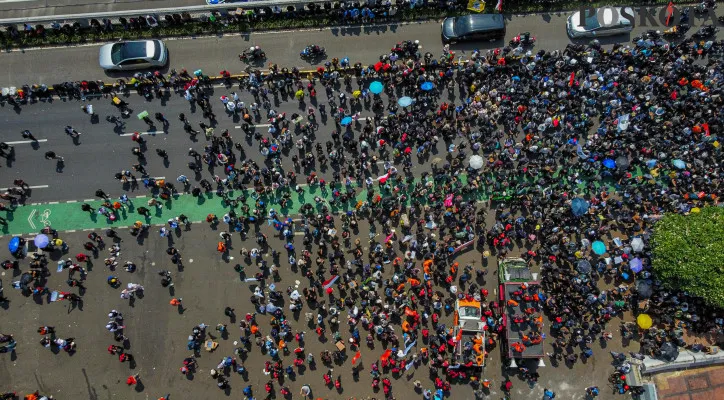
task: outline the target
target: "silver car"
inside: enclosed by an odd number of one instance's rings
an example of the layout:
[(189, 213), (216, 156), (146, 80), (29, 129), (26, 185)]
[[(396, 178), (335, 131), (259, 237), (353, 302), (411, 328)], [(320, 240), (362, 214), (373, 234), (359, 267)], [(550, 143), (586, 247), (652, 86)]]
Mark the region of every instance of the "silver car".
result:
[[(629, 7), (622, 8), (609, 7), (605, 8), (597, 9), (593, 16), (584, 15), (583, 21), (580, 11), (573, 13), (567, 20), (566, 26), (568, 35), (572, 38), (601, 37), (628, 33), (632, 31), (634, 11)], [(603, 20), (603, 26), (599, 20)]]
[(106, 70), (131, 70), (162, 67), (168, 63), (168, 51), (165, 45), (161, 40), (152, 40), (128, 41), (103, 45), (99, 51), (99, 62), (101, 67)]

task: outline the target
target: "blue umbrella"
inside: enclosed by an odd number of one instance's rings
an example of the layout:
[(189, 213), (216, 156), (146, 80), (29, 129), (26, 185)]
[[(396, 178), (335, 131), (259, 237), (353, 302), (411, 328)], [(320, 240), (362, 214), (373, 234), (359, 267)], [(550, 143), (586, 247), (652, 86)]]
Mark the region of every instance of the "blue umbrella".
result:
[(642, 260), (638, 258), (634, 258), (630, 263), (629, 265), (632, 272), (636, 273), (640, 272), (643, 268)]
[(49, 242), (49, 239), (47, 235), (43, 234), (38, 234), (34, 239), (34, 243), (38, 248), (42, 249), (48, 246)]
[(673, 166), (679, 169), (685, 169), (686, 167), (686, 163), (683, 161), (679, 159), (676, 159), (672, 161)]
[(406, 107), (410, 106), (413, 102), (413, 99), (409, 97), (405, 96), (398, 99), (398, 105), (402, 107)]
[(581, 198), (574, 198), (572, 201), (571, 205), (571, 209), (573, 213), (575, 216), (579, 216), (583, 215), (587, 212), (589, 207), (589, 203), (588, 202)]
[(606, 253), (606, 247), (604, 243), (600, 241), (596, 241), (592, 243), (592, 248), (594, 253), (598, 255), (602, 255), (602, 254)]
[(352, 117), (348, 116), (346, 117), (344, 117), (341, 121), (341, 125), (343, 126), (347, 126), (351, 124), (352, 122)]
[(384, 85), (379, 81), (374, 81), (370, 84), (369, 89), (373, 94), (378, 94), (382, 93), (384, 89)]
[(20, 238), (18, 237), (13, 237), (8, 244), (8, 248), (11, 253), (15, 253), (18, 251), (20, 244)]
[(603, 165), (607, 168), (612, 169), (616, 167), (616, 162), (612, 159), (606, 159), (603, 161)]
[(429, 91), (433, 89), (434, 88), (434, 84), (433, 83), (428, 81), (421, 84), (420, 88), (424, 91)]

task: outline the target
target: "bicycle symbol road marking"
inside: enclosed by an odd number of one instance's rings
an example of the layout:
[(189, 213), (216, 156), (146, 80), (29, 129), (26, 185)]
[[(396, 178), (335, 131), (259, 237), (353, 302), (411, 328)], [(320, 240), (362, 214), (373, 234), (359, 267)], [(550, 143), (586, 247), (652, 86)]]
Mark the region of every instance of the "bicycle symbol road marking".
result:
[(51, 210), (49, 209), (45, 209), (39, 216), (40, 222), (43, 223), (44, 226), (49, 226), (51, 225), (49, 219), (50, 213), (51, 215)]

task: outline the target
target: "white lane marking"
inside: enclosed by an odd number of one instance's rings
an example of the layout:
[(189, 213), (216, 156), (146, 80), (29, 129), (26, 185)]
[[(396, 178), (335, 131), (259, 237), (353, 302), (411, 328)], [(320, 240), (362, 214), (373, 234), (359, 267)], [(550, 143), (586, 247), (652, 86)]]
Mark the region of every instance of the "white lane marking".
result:
[(75, 203), (79, 201), (76, 200), (69, 200), (65, 203)]
[(0, 0), (0, 4), (5, 3), (15, 3), (24, 2), (39, 1), (37, 0)]
[[(40, 139), (36, 140), (29, 140), (15, 141), (5, 142), (5, 143), (10, 145), (25, 144), (31, 144), (37, 142), (39, 143), (48, 141), (48, 139)], [(3, 0), (0, 0), (0, 2), (1, 4)]]
[[(50, 186), (48, 185), (37, 185), (35, 186), (29, 186), (30, 189), (38, 189), (47, 188)], [(0, 188), (0, 191), (5, 191), (9, 190), (9, 188)]]
[(73, 233), (77, 231), (75, 230), (69, 230), (65, 232), (69, 233)]
[(59, 202), (57, 201), (50, 201), (52, 202), (48, 202), (48, 204), (59, 204)]
[[(250, 125), (250, 128), (259, 127), (259, 128), (264, 127), (269, 127), (272, 125), (270, 124), (256, 124), (254, 125)], [(241, 129), (241, 126), (235, 126), (235, 129)]]
[(34, 223), (33, 220), (32, 220), (37, 211), (36, 209), (33, 209), (30, 214), (27, 220), (31, 228), (31, 229), (35, 230), (36, 228)]
[[(155, 135), (161, 133), (163, 133), (163, 131), (150, 131), (148, 132), (138, 132), (141, 135)], [(118, 136), (132, 136), (132, 135), (137, 132), (130, 132), (128, 133), (123, 133)]]

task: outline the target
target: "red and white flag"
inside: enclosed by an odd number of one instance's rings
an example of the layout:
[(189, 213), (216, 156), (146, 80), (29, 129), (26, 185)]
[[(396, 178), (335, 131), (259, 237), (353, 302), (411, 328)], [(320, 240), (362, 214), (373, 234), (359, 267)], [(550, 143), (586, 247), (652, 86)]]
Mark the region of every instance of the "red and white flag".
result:
[(361, 353), (362, 352), (358, 351), (357, 352), (353, 358), (352, 359), (352, 365), (355, 365), (357, 361), (361, 358)]
[(498, 12), (502, 12), (503, 2), (503, 0), (498, 0), (496, 7), (496, 9)]
[(323, 282), (323, 285), (324, 289), (327, 289), (331, 287), (336, 283), (339, 278), (339, 276), (338, 275), (334, 275), (327, 280)]
[(389, 172), (384, 175), (377, 178), (376, 180), (384, 184), (389, 177), (390, 175), (390, 173)]

